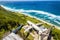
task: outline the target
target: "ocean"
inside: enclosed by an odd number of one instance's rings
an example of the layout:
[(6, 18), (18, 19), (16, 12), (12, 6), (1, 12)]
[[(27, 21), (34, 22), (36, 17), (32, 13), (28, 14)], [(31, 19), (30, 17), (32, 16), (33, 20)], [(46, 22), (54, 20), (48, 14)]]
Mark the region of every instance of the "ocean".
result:
[(7, 9), (14, 10), (12, 11), (16, 10), (14, 11), (19, 11), (25, 14), (31, 15), (32, 16), (43, 20), (58, 26), (60, 26), (60, 1), (14, 1), (8, 2), (10, 1), (4, 1), (6, 2), (1, 1), (0, 4), (1, 5), (2, 5)]

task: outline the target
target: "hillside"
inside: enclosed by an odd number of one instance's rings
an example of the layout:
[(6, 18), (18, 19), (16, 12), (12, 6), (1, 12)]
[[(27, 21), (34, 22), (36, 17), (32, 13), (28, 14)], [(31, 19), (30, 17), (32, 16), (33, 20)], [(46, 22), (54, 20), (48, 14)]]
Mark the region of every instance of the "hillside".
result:
[(4, 33), (13, 29), (14, 28), (18, 27), (19, 24), (25, 24), (26, 22), (26, 21), (23, 15), (18, 16), (16, 13), (12, 12), (6, 10), (0, 6), (0, 39), (1, 39)]

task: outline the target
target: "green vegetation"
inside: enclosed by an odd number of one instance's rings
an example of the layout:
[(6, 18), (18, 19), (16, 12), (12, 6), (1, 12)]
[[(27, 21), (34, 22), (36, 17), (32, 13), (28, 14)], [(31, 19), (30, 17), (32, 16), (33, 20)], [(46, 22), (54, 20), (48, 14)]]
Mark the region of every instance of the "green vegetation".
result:
[(53, 36), (55, 40), (60, 40), (60, 30), (59, 30), (55, 28), (56, 29), (51, 30), (54, 32), (52, 32), (52, 36)]
[[(0, 40), (2, 40), (3, 37), (3, 38), (5, 33), (9, 32), (10, 31), (13, 29), (17, 28), (19, 24), (23, 24), (23, 25), (26, 25), (27, 24), (26, 20), (29, 20), (28, 18), (31, 18), (22, 14), (17, 13), (9, 11), (6, 10), (0, 6)], [(24, 32), (24, 29), (21, 29), (22, 31), (19, 32), (20, 36), (22, 36), (23, 39), (26, 35), (23, 33)], [(25, 39), (28, 40), (28, 39), (31, 40), (32, 39), (30, 35), (29, 38)], [(30, 39), (29, 39), (30, 38)]]
[(25, 25), (26, 21), (23, 15), (18, 16), (16, 13), (12, 12), (6, 10), (0, 6), (0, 39), (3, 38), (4, 33), (5, 33), (17, 27), (18, 27), (19, 24), (21, 24)]
[[(5, 33), (11, 31), (11, 30), (16, 28), (16, 26), (17, 28), (19, 24), (27, 25), (25, 24), (27, 24), (26, 20), (29, 20), (35, 23), (43, 23), (43, 25), (47, 28), (51, 27), (51, 25), (49, 25), (38, 20), (34, 18), (32, 18), (28, 16), (24, 15), (20, 13), (21, 14), (13, 12), (5, 10), (5, 9), (0, 6), (0, 40), (2, 39)], [(52, 30), (52, 35), (55, 40), (60, 40), (60, 30), (59, 30), (55, 28)], [(24, 29), (21, 29), (18, 33), (21, 37), (25, 39), (25, 37), (27, 33), (24, 33)], [(29, 37), (25, 40), (33, 40), (33, 38), (30, 34)]]

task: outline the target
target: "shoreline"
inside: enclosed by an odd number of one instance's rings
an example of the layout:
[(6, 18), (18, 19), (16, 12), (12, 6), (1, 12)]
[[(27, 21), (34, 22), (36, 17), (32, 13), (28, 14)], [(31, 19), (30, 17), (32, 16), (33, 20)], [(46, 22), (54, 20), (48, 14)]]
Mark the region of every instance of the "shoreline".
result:
[[(50, 23), (38, 18), (34, 16), (30, 16), (32, 15), (21, 13), (27, 16), (31, 17), (43, 22), (43, 23), (47, 23), (47, 24), (55, 27), (56, 28), (60, 30), (60, 27)], [(20, 13), (22, 12), (17, 12)]]
[[(14, 11), (13, 9), (7, 8), (2, 5), (0, 6), (2, 7), (8, 11), (17, 12), (25, 15), (36, 19), (43, 22), (49, 24), (47, 25), (56, 26), (54, 27), (60, 30), (60, 27), (48, 22), (44, 20), (38, 18), (34, 16), (32, 16), (28, 14), (26, 14), (20, 11), (16, 10)], [(10, 10), (9, 11), (9, 9), (10, 9)]]

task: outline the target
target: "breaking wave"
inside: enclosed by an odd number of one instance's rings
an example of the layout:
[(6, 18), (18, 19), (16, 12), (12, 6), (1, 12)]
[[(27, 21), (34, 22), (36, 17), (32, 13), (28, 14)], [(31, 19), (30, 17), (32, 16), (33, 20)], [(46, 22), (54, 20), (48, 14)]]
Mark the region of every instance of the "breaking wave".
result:
[(14, 8), (10, 8), (6, 6), (0, 5), (7, 10), (14, 12), (22, 12), (23, 14), (27, 14), (37, 18), (42, 19), (46, 21), (56, 25), (59, 26), (60, 26), (60, 16), (52, 14), (53, 13), (44, 12), (46, 11), (34, 10), (29, 10), (19, 9), (15, 9), (15, 6)]

